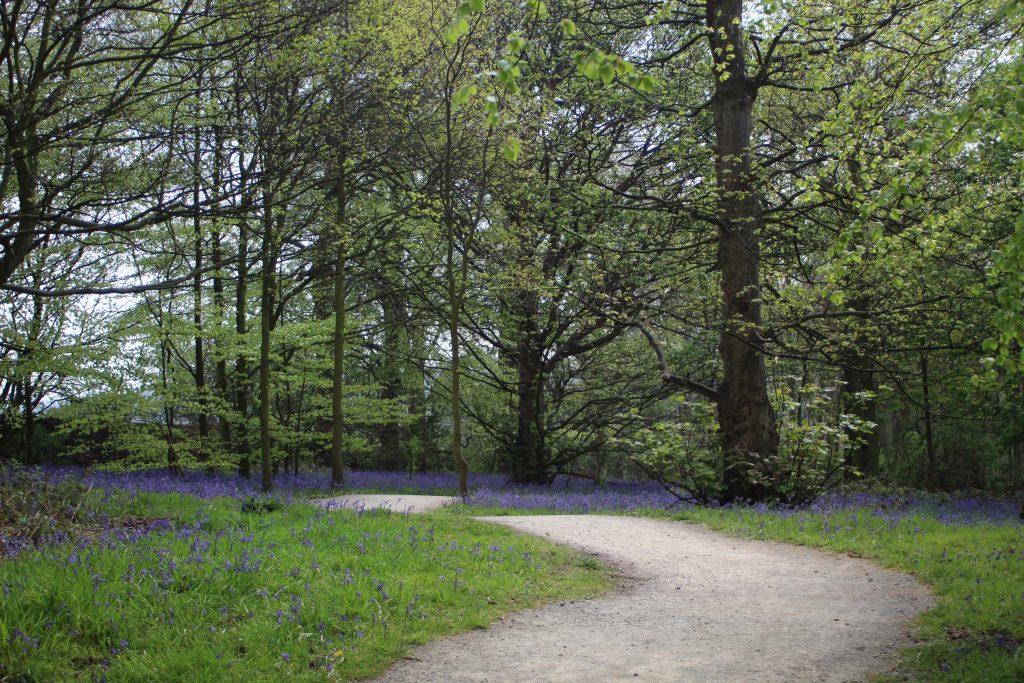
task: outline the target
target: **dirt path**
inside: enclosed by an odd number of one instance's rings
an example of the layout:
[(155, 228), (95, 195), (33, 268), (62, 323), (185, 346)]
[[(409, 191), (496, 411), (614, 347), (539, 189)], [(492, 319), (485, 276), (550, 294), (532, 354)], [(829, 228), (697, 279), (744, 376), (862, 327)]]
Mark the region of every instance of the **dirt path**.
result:
[(621, 589), (596, 600), (553, 605), (512, 615), (489, 628), (446, 639), (418, 648), (379, 679), (384, 682), (477, 681), (528, 683), (540, 682), (667, 681), (856, 681), (891, 668), (894, 649), (905, 643), (904, 629), (911, 618), (933, 604), (928, 590), (907, 575), (883, 570), (865, 561), (778, 543), (737, 540), (682, 523), (626, 517), (585, 515), (483, 518), (576, 547), (619, 569), (622, 574)]
[(395, 494), (347, 494), (329, 498), (313, 500), (313, 504), (330, 509), (348, 508), (357, 509), (385, 508), (395, 512), (409, 512), (413, 513), (429, 511), (454, 502), (455, 498), (450, 496), (407, 495)]

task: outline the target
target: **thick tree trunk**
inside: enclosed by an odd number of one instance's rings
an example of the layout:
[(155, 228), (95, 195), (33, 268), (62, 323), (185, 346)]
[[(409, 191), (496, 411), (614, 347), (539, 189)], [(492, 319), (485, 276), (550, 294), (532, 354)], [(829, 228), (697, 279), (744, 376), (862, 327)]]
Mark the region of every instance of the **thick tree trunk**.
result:
[(21, 265), (32, 249), (37, 236), (37, 230), (40, 220), (38, 171), (38, 143), (34, 124), (30, 124), (26, 129), (24, 121), (17, 120), (5, 121), (8, 132), (7, 145), (10, 151), (10, 159), (14, 168), (18, 191), (18, 212), (17, 233), (12, 240), (4, 244), (4, 248), (0, 256), (0, 285), (6, 284)]
[(742, 27), (742, 0), (709, 0), (706, 7), (709, 33), (717, 75), (712, 103), (716, 139), (716, 184), (718, 192), (719, 249), (718, 262), (721, 273), (722, 309), (723, 320), (719, 346), (724, 376), (719, 389), (718, 411), (724, 461), (724, 500), (741, 499), (760, 500), (772, 496), (771, 488), (755, 481), (753, 476), (766, 473), (766, 459), (779, 451), (774, 412), (768, 397), (766, 369), (761, 344), (760, 275), (759, 235), (762, 225), (760, 200), (752, 167), (750, 146), (756, 88), (746, 73)]
[[(33, 381), (33, 374), (30, 369), (26, 375), (23, 385), (22, 405), (24, 414), (23, 416), (22, 433), (24, 460), (27, 465), (39, 464), (34, 442), (35, 428), (35, 417), (34, 413), (36, 405), (35, 395), (38, 388)], [(19, 357), (19, 364), (29, 359), (41, 337), (45, 308), (44, 298), (35, 294), (33, 298), (33, 313), (28, 332), (28, 346)], [(33, 284), (37, 289), (40, 285), (42, 273), (37, 270), (33, 275)]]
[(550, 484), (551, 474), (548, 470), (548, 462), (544, 426), (545, 420), (543, 398), (543, 358), (536, 348), (537, 325), (536, 318), (539, 302), (535, 293), (529, 291), (520, 293), (518, 309), (518, 338), (515, 357), (517, 376), (517, 432), (512, 454), (513, 460), (510, 471), (513, 481), (520, 483)]

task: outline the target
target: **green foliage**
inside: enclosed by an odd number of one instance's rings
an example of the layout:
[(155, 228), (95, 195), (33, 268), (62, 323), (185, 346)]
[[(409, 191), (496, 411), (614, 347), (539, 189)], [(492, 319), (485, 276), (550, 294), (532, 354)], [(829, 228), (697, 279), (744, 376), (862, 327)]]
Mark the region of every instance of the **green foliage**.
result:
[(279, 511), (284, 507), (282, 502), (273, 498), (258, 498), (250, 496), (242, 501), (240, 508), (242, 512), (256, 513), (261, 514)]
[[(825, 388), (810, 384), (800, 384), (795, 389), (781, 384), (773, 398), (777, 407), (778, 425), (780, 440), (778, 453), (766, 458), (748, 473), (754, 482), (780, 494), (785, 503), (805, 503), (813, 500), (822, 493), (841, 484), (851, 469), (847, 464), (847, 451), (859, 445), (863, 434), (876, 426), (852, 414), (840, 413), (836, 410), (838, 388)], [(792, 377), (793, 382), (799, 382), (800, 378)]]
[(685, 499), (701, 503), (710, 503), (718, 498), (722, 485), (721, 455), (717, 447), (718, 424), (713, 404), (705, 402), (693, 402), (680, 396), (667, 399), (662, 419), (632, 432), (628, 438), (617, 439), (615, 443), (626, 450), (631, 458), (646, 473)]
[(128, 468), (166, 462), (167, 444), (159, 429), (159, 404), (151, 398), (137, 393), (121, 392), (105, 392), (87, 396), (59, 407), (50, 414), (59, 426), (58, 431), (64, 441), (63, 451), (54, 455), (77, 462), (92, 464), (110, 464), (116, 467)]

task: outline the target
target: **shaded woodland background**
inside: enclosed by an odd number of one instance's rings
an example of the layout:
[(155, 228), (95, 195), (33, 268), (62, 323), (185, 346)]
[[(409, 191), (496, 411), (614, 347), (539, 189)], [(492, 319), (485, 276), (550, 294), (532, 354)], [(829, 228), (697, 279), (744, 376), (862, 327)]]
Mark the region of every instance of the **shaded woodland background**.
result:
[(1024, 291), (1022, 13), (1017, 3), (929, 1), (766, 4), (744, 10), (741, 2), (526, 2), (346, 0), (296, 2), (33, 0), (6, 4), (0, 16), (0, 116), (3, 138), (0, 221), (0, 458), (31, 464), (50, 461), (109, 467), (236, 470), (272, 486), (274, 473), (331, 465), (338, 485), (346, 468), (505, 472), (516, 482), (545, 483), (561, 472), (603, 479), (654, 476), (704, 499), (744, 497), (804, 500), (830, 485), (864, 476), (913, 487), (1010, 491), (1024, 486)]

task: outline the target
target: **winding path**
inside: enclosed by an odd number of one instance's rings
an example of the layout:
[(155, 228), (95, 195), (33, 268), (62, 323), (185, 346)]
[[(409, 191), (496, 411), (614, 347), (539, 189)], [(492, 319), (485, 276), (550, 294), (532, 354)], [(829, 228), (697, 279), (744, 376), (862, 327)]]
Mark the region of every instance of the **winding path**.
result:
[(910, 619), (933, 604), (929, 591), (908, 575), (881, 569), (867, 561), (780, 543), (733, 539), (686, 523), (618, 516), (556, 516), (480, 518), (583, 550), (621, 572), (620, 589), (594, 600), (562, 603), (511, 615), (487, 629), (443, 639), (417, 649), (378, 680), (390, 683), (446, 681), (534, 682), (673, 681), (723, 682), (728, 681), (857, 681), (892, 668), (894, 651), (906, 642), (905, 630)]

